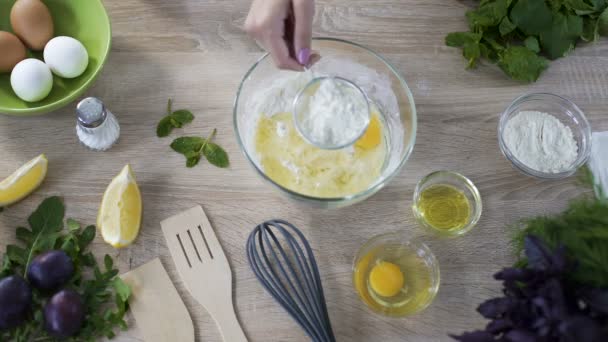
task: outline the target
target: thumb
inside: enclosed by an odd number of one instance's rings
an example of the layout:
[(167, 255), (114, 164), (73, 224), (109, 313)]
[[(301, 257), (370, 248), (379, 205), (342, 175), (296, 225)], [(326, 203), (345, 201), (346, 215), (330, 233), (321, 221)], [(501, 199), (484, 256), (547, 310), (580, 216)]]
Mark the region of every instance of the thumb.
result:
[(309, 64), (311, 52), (312, 25), (314, 17), (314, 0), (293, 0), (294, 19), (295, 23), (294, 28), (294, 44), (297, 61), (301, 64), (305, 66)]

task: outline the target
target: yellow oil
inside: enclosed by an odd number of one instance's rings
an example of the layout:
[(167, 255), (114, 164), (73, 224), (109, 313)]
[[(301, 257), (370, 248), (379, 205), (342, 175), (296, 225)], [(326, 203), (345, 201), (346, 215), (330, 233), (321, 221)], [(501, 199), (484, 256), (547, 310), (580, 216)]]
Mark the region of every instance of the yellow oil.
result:
[[(428, 306), (437, 292), (438, 279), (433, 279), (432, 266), (414, 250), (400, 245), (388, 245), (374, 248), (358, 260), (353, 273), (353, 280), (355, 288), (361, 299), (373, 310), (389, 316), (406, 316), (417, 312)], [(388, 264), (396, 266), (400, 270), (396, 273), (390, 270), (384, 272), (385, 279), (378, 278), (374, 273), (378, 268)], [(401, 286), (397, 289), (391, 288), (396, 284)]]
[(458, 230), (464, 227), (468, 224), (471, 213), (471, 207), (468, 199), (463, 192), (450, 185), (444, 184), (434, 184), (423, 190), (417, 203), (417, 210), (424, 221), (433, 227), (440, 230), (453, 231)]
[(383, 132), (385, 131), (378, 113), (374, 113), (368, 130), (361, 139), (354, 146), (339, 150), (326, 150), (318, 148), (305, 141), (294, 126), (292, 113), (279, 113), (271, 116), (261, 114), (257, 123), (254, 144), (261, 165), (266, 175), (278, 184), (295, 192), (310, 196), (321, 197), (341, 197), (355, 194), (365, 190), (380, 177), (387, 154), (387, 146)]

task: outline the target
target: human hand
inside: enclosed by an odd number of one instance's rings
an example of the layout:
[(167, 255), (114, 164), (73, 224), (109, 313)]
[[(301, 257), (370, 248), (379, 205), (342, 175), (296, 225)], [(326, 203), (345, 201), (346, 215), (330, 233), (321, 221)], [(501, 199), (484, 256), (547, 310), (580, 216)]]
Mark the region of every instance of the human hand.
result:
[(251, 37), (255, 39), (270, 53), (276, 66), (282, 69), (288, 69), (302, 71), (304, 66), (309, 65), (311, 58), (311, 49), (312, 25), (314, 14), (314, 0), (253, 0), (249, 13), (245, 22), (245, 30)]

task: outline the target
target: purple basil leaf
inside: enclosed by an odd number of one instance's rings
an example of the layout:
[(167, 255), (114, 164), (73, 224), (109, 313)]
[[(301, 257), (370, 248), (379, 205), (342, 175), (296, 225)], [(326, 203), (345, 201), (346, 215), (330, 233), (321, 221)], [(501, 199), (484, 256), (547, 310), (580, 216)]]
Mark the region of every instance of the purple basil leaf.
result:
[(496, 319), (501, 317), (513, 306), (513, 302), (510, 298), (506, 297), (501, 297), (488, 300), (479, 305), (477, 311), (484, 317), (490, 319)]
[(568, 262), (567, 264), (566, 250), (564, 246), (561, 246), (554, 250), (554, 251), (552, 255), (551, 256), (551, 271), (552, 271), (559, 274), (566, 272), (567, 270)]
[(551, 317), (552, 311), (546, 299), (542, 297), (539, 296), (532, 299), (532, 303), (537, 310), (545, 317)]
[(497, 319), (492, 321), (487, 325), (486, 330), (488, 332), (495, 335), (502, 333), (512, 328), (513, 327), (512, 322), (508, 319)]
[(542, 270), (546, 270), (551, 264), (551, 255), (548, 249), (544, 243), (537, 237), (533, 235), (527, 235), (524, 239), (524, 244), (525, 254), (528, 260), (528, 266), (533, 269)]
[(591, 318), (583, 316), (575, 316), (561, 322), (558, 328), (563, 342), (601, 342), (606, 341), (608, 337), (602, 330), (601, 326)]
[(547, 316), (551, 318), (560, 320), (565, 319), (568, 315), (568, 310), (567, 301), (563, 289), (561, 282), (554, 278), (550, 278), (545, 284), (542, 289), (539, 290), (539, 293), (542, 293), (551, 307), (551, 312)]
[(468, 332), (466, 332), (458, 336), (456, 335), (449, 335), (453, 338), (458, 341), (465, 342), (494, 342), (495, 340), (493, 335), (488, 332), (479, 330), (478, 331)]
[(504, 338), (505, 336), (506, 341), (513, 342), (537, 342), (538, 340), (535, 334), (529, 331), (521, 329), (515, 329), (505, 333)]
[(590, 288), (592, 289), (587, 289), (582, 291), (581, 296), (584, 302), (595, 311), (604, 314), (608, 314), (608, 289)]
[(494, 275), (494, 279), (501, 280), (511, 282), (515, 282), (517, 281), (524, 282), (530, 279), (532, 274), (529, 270), (520, 268), (505, 268)]

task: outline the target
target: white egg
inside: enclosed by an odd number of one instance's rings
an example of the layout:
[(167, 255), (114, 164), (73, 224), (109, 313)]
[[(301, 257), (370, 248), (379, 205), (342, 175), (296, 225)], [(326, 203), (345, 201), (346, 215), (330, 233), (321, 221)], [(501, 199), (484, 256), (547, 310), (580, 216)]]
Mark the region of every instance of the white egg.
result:
[(50, 68), (52, 72), (58, 76), (65, 78), (74, 78), (80, 76), (87, 68), (89, 59), (87, 51), (83, 44), (73, 38), (65, 36), (60, 36), (52, 39), (47, 43), (44, 49), (44, 61)]
[(11, 72), (10, 81), (13, 90), (20, 99), (29, 102), (34, 102), (39, 101), (47, 97), (51, 90), (53, 85), (53, 77), (50, 69), (46, 64), (39, 60), (33, 58), (29, 58), (18, 63)]

